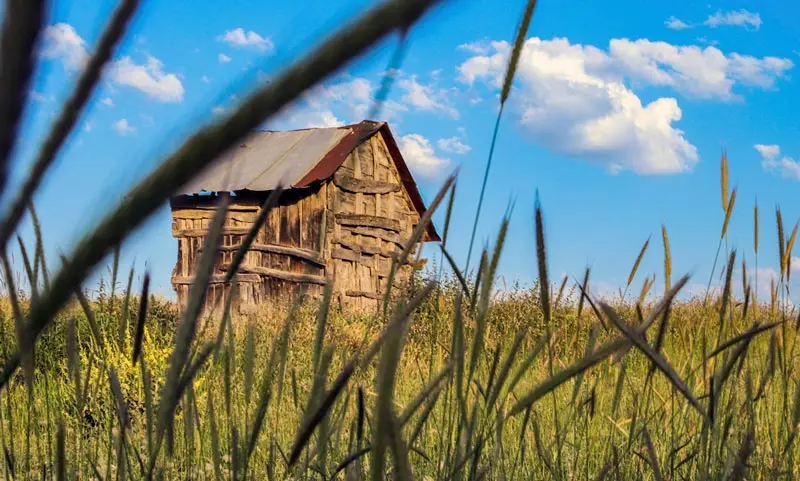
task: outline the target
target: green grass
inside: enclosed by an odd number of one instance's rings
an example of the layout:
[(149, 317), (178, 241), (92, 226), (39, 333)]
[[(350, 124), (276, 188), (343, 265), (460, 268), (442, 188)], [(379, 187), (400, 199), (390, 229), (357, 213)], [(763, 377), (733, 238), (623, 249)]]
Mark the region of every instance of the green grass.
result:
[[(345, 26), (246, 99), (226, 117), (197, 131), (135, 188), (50, 271), (32, 199), (80, 115), (140, 2), (124, 0), (117, 9), (22, 185), (0, 220), (0, 260), (5, 296), (0, 304), (0, 438), (3, 479), (381, 479), (477, 480), (482, 479), (791, 479), (798, 475), (800, 404), (796, 311), (788, 309), (790, 262), (798, 225), (785, 240), (781, 210), (776, 210), (780, 278), (772, 282), (770, 303), (758, 303), (742, 260), (742, 299), (733, 296), (734, 271), (741, 256), (728, 248), (727, 229), (734, 213), (737, 188), (728, 193), (727, 160), (721, 163), (723, 219), (706, 295), (688, 302), (677, 299), (689, 278), (674, 278), (667, 227), (662, 225), (663, 271), (636, 278), (650, 241), (642, 246), (619, 298), (602, 300), (593, 294), (588, 268), (580, 282), (550, 283), (543, 212), (537, 198), (535, 258), (539, 283), (497, 296), (495, 280), (513, 205), (502, 222), (492, 248), (483, 251), (474, 274), (461, 271), (446, 246), (451, 215), (457, 182), (454, 175), (444, 183), (389, 272), (405, 261), (436, 209), (447, 198), (441, 250), (444, 266), (435, 267), (399, 296), (386, 295), (373, 312), (355, 316), (329, 306), (329, 291), (322, 300), (308, 300), (299, 287), (292, 305), (268, 305), (250, 317), (233, 316), (229, 305), (223, 306), (224, 318), (213, 322), (202, 315), (207, 282), (213, 270), (228, 198), (221, 196), (217, 215), (209, 231), (186, 308), (181, 313), (170, 303), (148, 295), (149, 275), (140, 288), (118, 271), (120, 245), (181, 186), (266, 119), (394, 31), (401, 39), (391, 66), (399, 66), (406, 44), (406, 31), (437, 2), (433, 0), (391, 0)], [(0, 45), (0, 101), (0, 196), (7, 201), (6, 178), (27, 93), (46, 2), (9, 0)], [(536, 3), (532, 0), (525, 6), (508, 66), (482, 186), (487, 186), (502, 113)], [(90, 300), (79, 286), (113, 253), (110, 288)], [(279, 188), (269, 198), (226, 273), (234, 288), (240, 260), (281, 192)], [(33, 221), (35, 236), (32, 250), (16, 232), (27, 211)], [(8, 259), (14, 239), (25, 271), (15, 273)], [(719, 261), (725, 282), (718, 296), (710, 289)], [(754, 208), (755, 267), (758, 272), (759, 219)], [(387, 79), (373, 109), (376, 114), (392, 83)], [(664, 292), (653, 292), (657, 274), (663, 277)], [(477, 226), (484, 193), (470, 222)], [(641, 280), (638, 297), (626, 295)], [(21, 293), (20, 277), (30, 289)]]

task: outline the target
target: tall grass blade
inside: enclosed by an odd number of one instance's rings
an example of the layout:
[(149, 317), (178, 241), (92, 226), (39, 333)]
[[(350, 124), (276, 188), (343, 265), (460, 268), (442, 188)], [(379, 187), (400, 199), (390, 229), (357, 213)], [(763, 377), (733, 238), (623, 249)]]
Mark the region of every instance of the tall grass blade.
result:
[(141, 354), (143, 343), (144, 330), (147, 316), (149, 298), (150, 272), (145, 272), (140, 298), (140, 304), (139, 308), (132, 352), (132, 361), (135, 366)]
[(36, 56), (35, 50), (47, 13), (47, 3), (43, 0), (8, 0), (5, 5), (5, 16), (0, 43), (0, 56), (3, 60), (3, 64), (0, 68), (0, 196), (5, 192), (9, 169), (9, 159), (16, 145), (18, 138), (19, 123), (23, 113), (26, 101), (29, 96), (29, 88), (34, 71)]

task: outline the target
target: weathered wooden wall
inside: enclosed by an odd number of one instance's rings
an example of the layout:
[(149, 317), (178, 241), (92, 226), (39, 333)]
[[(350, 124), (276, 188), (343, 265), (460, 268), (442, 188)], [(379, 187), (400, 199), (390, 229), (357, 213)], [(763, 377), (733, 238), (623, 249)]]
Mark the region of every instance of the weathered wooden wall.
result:
[[(352, 152), (335, 174), (328, 191), (328, 219), (327, 226), (330, 238), (330, 255), (334, 280), (334, 289), (343, 305), (361, 308), (375, 308), (380, 297), (385, 291), (393, 254), (401, 251), (419, 220), (419, 216), (405, 190), (380, 131), (363, 143)], [(395, 286), (406, 282), (411, 272), (411, 265), (404, 265), (397, 274)]]
[[(334, 301), (347, 308), (374, 310), (386, 288), (393, 255), (401, 251), (419, 220), (419, 215), (405, 189), (382, 135), (379, 131), (355, 149), (335, 173), (332, 179), (309, 188), (286, 190), (260, 230), (240, 269), (238, 292), (233, 304), (237, 309), (290, 295), (298, 284), (305, 283), (311, 296), (322, 294), (326, 276), (333, 277)], [(206, 233), (213, 219), (216, 198), (211, 196), (183, 196), (172, 200), (173, 235), (178, 241), (178, 258), (174, 269), (172, 282), (181, 305), (185, 305)], [(232, 196), (223, 232), (222, 253), (208, 292), (206, 308), (214, 305), (221, 307), (230, 294), (230, 287), (222, 283), (226, 270), (242, 240), (255, 220), (261, 205), (269, 192)], [(397, 271), (394, 286), (398, 287), (408, 280), (413, 268), (408, 262)]]
[[(324, 229), (327, 186), (320, 185), (313, 188), (288, 190), (282, 195), (278, 206), (272, 210), (245, 257), (239, 272), (238, 295), (233, 304), (237, 307), (250, 306), (291, 294), (298, 283), (306, 284), (310, 295), (321, 293), (325, 280)], [(207, 230), (214, 216), (214, 198), (205, 196), (184, 197), (173, 202), (173, 235), (178, 241), (178, 257), (172, 280), (180, 305), (185, 304)], [(260, 206), (268, 193), (256, 196), (232, 197), (224, 228), (220, 257), (207, 296), (207, 307), (216, 302), (220, 307), (229, 294), (230, 287), (222, 284), (223, 276), (238, 247), (255, 220)]]

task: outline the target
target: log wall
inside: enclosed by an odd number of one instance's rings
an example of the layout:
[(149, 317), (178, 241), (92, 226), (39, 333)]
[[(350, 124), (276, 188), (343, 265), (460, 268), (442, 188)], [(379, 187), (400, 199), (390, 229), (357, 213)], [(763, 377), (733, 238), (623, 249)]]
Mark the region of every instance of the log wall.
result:
[[(379, 132), (354, 150), (334, 175), (328, 191), (328, 220), (327, 227), (330, 238), (330, 259), (334, 280), (334, 291), (343, 305), (357, 308), (374, 309), (385, 290), (393, 255), (401, 251), (419, 220), (419, 216), (402, 184), (385, 142)], [(411, 274), (411, 266), (407, 265), (401, 268), (396, 276), (395, 287), (403, 284)]]
[[(323, 184), (309, 189), (294, 189), (283, 193), (277, 207), (273, 208), (250, 249), (246, 254), (239, 272), (238, 294), (233, 303), (237, 309), (290, 295), (299, 283), (306, 284), (310, 295), (321, 294), (325, 281), (325, 247), (324, 226), (327, 186)], [(172, 208), (173, 235), (178, 241), (178, 258), (173, 273), (172, 282), (180, 304), (185, 305), (206, 234), (214, 215), (213, 198), (196, 196), (184, 198)], [(232, 197), (224, 228), (220, 255), (207, 296), (206, 307), (213, 305), (222, 306), (230, 291), (230, 286), (222, 284), (223, 276), (235, 253), (257, 216), (260, 206), (268, 193), (246, 198)]]

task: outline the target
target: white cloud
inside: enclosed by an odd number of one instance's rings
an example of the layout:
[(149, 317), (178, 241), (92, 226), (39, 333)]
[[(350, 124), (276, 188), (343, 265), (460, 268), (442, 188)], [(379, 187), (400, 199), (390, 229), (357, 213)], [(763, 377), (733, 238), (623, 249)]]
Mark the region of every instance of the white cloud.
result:
[(445, 152), (457, 154), (465, 154), (471, 151), (471, 146), (464, 144), (458, 137), (454, 136), (452, 137), (439, 139), (437, 142), (439, 149)]
[(793, 256), (790, 262), (791, 271), (800, 270), (800, 257), (796, 256)]
[(223, 53), (220, 53), (218, 56), (218, 61), (221, 63), (227, 63), (231, 61), (231, 57), (228, 56)]
[(93, 125), (92, 123), (87, 121), (84, 125), (84, 131), (88, 133), (92, 131), (93, 127)]
[(225, 34), (218, 36), (217, 40), (227, 43), (234, 47), (253, 48), (262, 52), (269, 52), (274, 49), (274, 45), (269, 37), (264, 37), (253, 31), (245, 32), (243, 28), (240, 27), (233, 30), (226, 31)]
[(131, 134), (135, 132), (135, 128), (130, 125), (127, 119), (123, 118), (111, 124), (114, 130), (121, 135), (126, 135)]
[(408, 78), (400, 79), (397, 84), (399, 88), (406, 92), (402, 97), (402, 101), (419, 110), (443, 113), (455, 119), (459, 119), (459, 113), (449, 102), (447, 98), (447, 91), (442, 89), (436, 89), (430, 85), (424, 85), (417, 82), (415, 75)]
[(761, 165), (764, 170), (777, 173), (786, 178), (800, 181), (800, 162), (790, 157), (780, 155), (780, 146), (772, 144), (771, 145), (757, 144), (753, 147), (758, 151), (762, 158)]
[(143, 65), (136, 64), (131, 58), (126, 56), (114, 63), (110, 71), (111, 77), (117, 84), (132, 87), (161, 102), (181, 102), (185, 92), (181, 80), (173, 73), (164, 73), (162, 62), (154, 57), (148, 56), (147, 63)]
[(767, 57), (760, 58), (734, 53), (727, 55), (715, 47), (675, 46), (665, 42), (654, 42), (646, 40), (613, 39), (610, 43), (608, 60), (610, 69), (614, 73), (645, 84), (671, 87), (680, 92), (693, 97), (707, 99), (732, 100), (740, 97), (732, 91), (735, 83), (767, 89), (773, 87), (777, 79), (785, 77), (786, 72), (793, 67), (793, 62), (787, 58)]
[(670, 29), (676, 30), (680, 30), (692, 28), (692, 26), (679, 19), (674, 16), (670, 16), (665, 22), (665, 26)]
[[(571, 43), (565, 38), (545, 40), (534, 37), (528, 39), (521, 55), (515, 85), (515, 99), (512, 103), (520, 115), (520, 122), (536, 141), (554, 152), (596, 161), (613, 171), (628, 170), (642, 174), (664, 174), (689, 171), (698, 159), (697, 150), (676, 126), (682, 114), (677, 100), (667, 95), (644, 103), (634, 89), (650, 86), (668, 87), (691, 98), (734, 102), (742, 97), (735, 88), (740, 85), (772, 90), (794, 65), (788, 58), (766, 57), (761, 58), (733, 53), (727, 54), (712, 46), (676, 46), (668, 43), (645, 40), (612, 39), (606, 49)], [(511, 47), (507, 42), (488, 42), (490, 53), (472, 55), (458, 67), (460, 81), (472, 87), (477, 80), (498, 90), (502, 84)]]
[(100, 102), (108, 107), (114, 107), (114, 103), (112, 99), (109, 97), (104, 97)]
[(708, 17), (704, 24), (714, 29), (719, 26), (735, 26), (747, 28), (751, 28), (757, 31), (763, 23), (759, 13), (750, 12), (746, 9), (742, 9), (737, 11), (733, 11), (723, 12), (719, 10), (714, 14)]
[(77, 33), (71, 25), (64, 23), (60, 23), (46, 27), (43, 33), (43, 43), (42, 56), (48, 59), (61, 59), (68, 70), (79, 70), (83, 68), (88, 58), (88, 53), (86, 49), (86, 43)]
[[(119, 60), (111, 62), (106, 69), (106, 74), (110, 80), (119, 85), (130, 86), (157, 100), (164, 102), (178, 102), (183, 99), (184, 89), (180, 79), (174, 73), (164, 73), (163, 65), (157, 58), (149, 56), (146, 64), (142, 65), (136, 64), (130, 57), (126, 56)], [(70, 24), (61, 23), (45, 28), (42, 56), (48, 59), (60, 59), (68, 70), (80, 70), (84, 67), (88, 57), (86, 43)]]
[(201, 81), (204, 83), (210, 83), (210, 80), (208, 76), (204, 75), (201, 77)]
[(411, 169), (415, 173), (424, 177), (435, 177), (442, 174), (444, 168), (450, 164), (449, 160), (436, 155), (433, 147), (428, 139), (419, 134), (410, 134), (402, 136), (399, 140), (399, 146), (403, 156)]
[[(660, 98), (646, 104), (624, 84), (618, 65), (608, 53), (594, 47), (571, 44), (564, 38), (548, 41), (532, 38), (527, 40), (521, 54), (518, 69), (519, 95), (513, 103), (519, 107), (520, 123), (535, 140), (556, 153), (588, 159), (600, 163), (613, 172), (628, 170), (641, 174), (667, 174), (688, 171), (698, 160), (697, 150), (672, 123), (680, 120), (682, 112), (674, 98)], [(510, 47), (507, 42), (494, 42), (494, 55), (471, 57), (459, 67), (462, 80), (469, 84), (481, 78), (497, 88), (501, 84)]]
[(458, 49), (466, 51), (470, 53), (481, 55), (486, 55), (491, 51), (492, 45), (487, 39), (484, 39), (479, 41), (462, 44), (458, 46)]
[(225, 106), (219, 105), (217, 106), (216, 106), (211, 109), (213, 114), (218, 115), (224, 114), (228, 109)]

